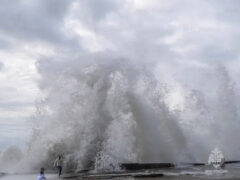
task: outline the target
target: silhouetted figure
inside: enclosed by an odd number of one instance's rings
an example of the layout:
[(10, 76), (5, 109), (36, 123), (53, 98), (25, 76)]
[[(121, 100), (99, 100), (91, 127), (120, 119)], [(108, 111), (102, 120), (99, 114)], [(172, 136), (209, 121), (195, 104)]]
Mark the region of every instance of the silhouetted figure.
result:
[(41, 168), (40, 170), (40, 174), (37, 179), (38, 180), (46, 180), (46, 178), (44, 174), (44, 168)]
[(59, 178), (62, 173), (63, 163), (62, 156), (59, 155), (57, 159), (56, 159), (54, 163), (54, 167), (57, 167), (58, 168), (58, 172)]

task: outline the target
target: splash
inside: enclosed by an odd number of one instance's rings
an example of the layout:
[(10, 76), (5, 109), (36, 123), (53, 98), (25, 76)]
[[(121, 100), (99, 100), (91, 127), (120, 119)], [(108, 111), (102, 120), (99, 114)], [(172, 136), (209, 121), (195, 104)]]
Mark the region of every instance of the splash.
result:
[(237, 151), (240, 145), (231, 142), (232, 134), (227, 132), (220, 134), (225, 130), (235, 132), (239, 131), (238, 121), (237, 102), (233, 99), (236, 89), (224, 67), (212, 70), (216, 76), (213, 86), (219, 86), (218, 90), (212, 94), (199, 87), (198, 90), (192, 88), (174, 76), (170, 69), (163, 71), (163, 65), (157, 63), (153, 66), (145, 64), (139, 65), (125, 59), (112, 59), (105, 55), (87, 56), (89, 62), (80, 60), (64, 61), (48, 61), (44, 60), (39, 62), (38, 68), (42, 78), (39, 85), (43, 93), (43, 98), (39, 101), (35, 117), (36, 122), (32, 138), (29, 144), (28, 157), (23, 160), (33, 167), (43, 165), (47, 168), (51, 168), (55, 157), (59, 154), (64, 155), (66, 169), (78, 169), (93, 168), (97, 170), (119, 170), (119, 163), (138, 162), (170, 162), (174, 163), (181, 162), (207, 162), (208, 155), (213, 147), (218, 146), (223, 150), (227, 158), (237, 158)]
[(208, 160), (208, 164), (211, 165), (213, 165), (214, 169), (215, 167), (216, 169), (224, 166), (225, 160), (223, 153), (218, 148), (214, 148), (216, 149), (212, 150)]
[(4, 151), (5, 152), (0, 152), (0, 165), (1, 173), (4, 172), (16, 172), (16, 171), (18, 168), (18, 163), (22, 160), (23, 156), (23, 154), (21, 150), (16, 146), (11, 146)]

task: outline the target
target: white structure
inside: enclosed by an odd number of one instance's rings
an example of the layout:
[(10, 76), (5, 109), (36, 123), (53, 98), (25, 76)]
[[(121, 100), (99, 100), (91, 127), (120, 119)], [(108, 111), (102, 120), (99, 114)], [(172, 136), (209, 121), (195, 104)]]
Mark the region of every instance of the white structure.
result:
[(222, 151), (221, 151), (217, 148), (215, 148), (215, 149), (211, 151), (208, 161), (209, 166), (210, 165), (213, 165), (214, 168), (218, 168), (223, 167), (225, 163), (225, 159), (223, 154)]

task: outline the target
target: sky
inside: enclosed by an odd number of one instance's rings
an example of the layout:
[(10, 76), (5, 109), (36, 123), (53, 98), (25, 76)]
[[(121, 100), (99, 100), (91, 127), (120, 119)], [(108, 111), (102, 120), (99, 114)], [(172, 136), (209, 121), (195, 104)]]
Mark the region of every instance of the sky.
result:
[[(0, 150), (14, 144), (22, 146), (30, 136), (32, 118), (35, 112), (36, 102), (40, 100), (44, 93), (42, 89), (41, 78), (39, 63), (47, 63), (52, 59), (57, 62), (60, 56), (67, 60), (82, 53), (93, 53), (110, 51), (130, 59), (147, 59), (147, 61), (163, 61), (192, 68), (196, 67), (201, 68), (211, 67), (217, 63), (224, 64), (230, 68), (232, 72), (238, 72), (240, 66), (239, 59), (240, 45), (239, 47), (240, 34), (239, 30), (240, 22), (239, 0), (123, 0), (10, 0), (1, 0), (0, 11)], [(55, 74), (59, 73), (56, 67)]]

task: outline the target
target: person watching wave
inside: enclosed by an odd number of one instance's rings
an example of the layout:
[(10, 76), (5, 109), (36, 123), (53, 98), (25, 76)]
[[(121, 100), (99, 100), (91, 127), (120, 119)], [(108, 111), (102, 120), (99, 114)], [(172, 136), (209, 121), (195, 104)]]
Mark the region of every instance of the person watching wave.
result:
[(46, 180), (46, 178), (44, 172), (44, 168), (41, 168), (40, 170), (40, 174), (37, 178), (37, 180)]
[(54, 161), (54, 167), (57, 167), (58, 168), (58, 172), (59, 178), (61, 176), (62, 172), (63, 164), (63, 160), (61, 155), (57, 156), (59, 157)]

